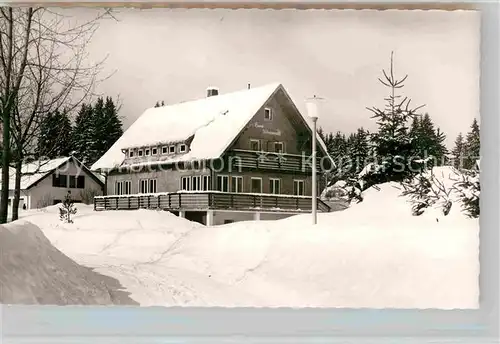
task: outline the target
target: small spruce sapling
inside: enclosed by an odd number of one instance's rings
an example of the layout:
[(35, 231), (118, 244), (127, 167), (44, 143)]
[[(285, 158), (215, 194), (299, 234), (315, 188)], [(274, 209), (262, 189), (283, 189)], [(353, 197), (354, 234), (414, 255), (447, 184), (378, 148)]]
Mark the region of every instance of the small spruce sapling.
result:
[(68, 191), (67, 195), (66, 195), (61, 207), (59, 208), (60, 212), (60, 220), (67, 223), (73, 223), (71, 216), (76, 214), (77, 210), (71, 197), (71, 191)]

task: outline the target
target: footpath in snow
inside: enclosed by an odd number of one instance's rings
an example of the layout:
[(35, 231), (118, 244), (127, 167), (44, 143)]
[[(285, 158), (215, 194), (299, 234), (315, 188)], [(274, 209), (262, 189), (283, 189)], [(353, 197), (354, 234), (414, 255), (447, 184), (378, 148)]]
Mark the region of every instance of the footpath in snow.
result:
[(367, 190), (364, 201), (344, 211), (319, 215), (317, 226), (311, 226), (311, 215), (300, 215), (277, 221), (242, 222), (209, 228), (175, 216), (167, 212), (147, 210), (94, 212), (91, 207), (79, 205), (73, 224), (64, 224), (58, 220), (57, 207), (24, 213), (24, 219), (40, 227), (55, 247), (80, 264), (119, 281), (132, 298), (142, 306), (303, 307), (433, 308), (450, 309), (479, 307), (479, 223), (477, 219), (468, 219), (460, 211), (458, 203), (454, 205), (446, 218), (438, 211), (431, 210), (417, 217), (411, 215), (410, 207), (393, 184), (385, 184), (378, 190)]

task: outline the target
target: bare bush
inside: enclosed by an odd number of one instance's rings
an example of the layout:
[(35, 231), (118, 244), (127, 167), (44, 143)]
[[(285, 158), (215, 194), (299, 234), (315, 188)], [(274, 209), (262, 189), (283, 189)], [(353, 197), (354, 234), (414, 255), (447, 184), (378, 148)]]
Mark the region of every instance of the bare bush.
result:
[(36, 208), (39, 209), (45, 208), (49, 206), (53, 205), (54, 199), (51, 195), (45, 195), (44, 197), (37, 201)]
[(94, 203), (94, 199), (96, 196), (100, 196), (101, 194), (98, 190), (94, 189), (85, 189), (81, 191), (80, 192), (80, 196), (82, 203), (87, 204), (85, 205), (90, 205)]

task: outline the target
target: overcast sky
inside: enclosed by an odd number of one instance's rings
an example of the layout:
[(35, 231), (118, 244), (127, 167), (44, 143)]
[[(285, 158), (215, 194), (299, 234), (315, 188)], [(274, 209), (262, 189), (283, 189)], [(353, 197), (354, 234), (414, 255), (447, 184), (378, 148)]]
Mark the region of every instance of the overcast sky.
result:
[(447, 134), (450, 146), (460, 131), (467, 132), (474, 117), (479, 117), (479, 43), (480, 35), (479, 14), (474, 12), (417, 11), (295, 10), (169, 10), (165, 9), (139, 10), (118, 10), (116, 16), (120, 22), (105, 19), (92, 42), (90, 55), (95, 61), (109, 54), (106, 64), (107, 72), (117, 71), (112, 77), (100, 85), (98, 91), (114, 97), (119, 95), (122, 103), (121, 113), (126, 128), (147, 108), (153, 106), (157, 100), (164, 100), (167, 104), (204, 97), (206, 86), (216, 86), (224, 93), (246, 88), (248, 83), (255, 86), (276, 82), (282, 83), (300, 110), (305, 110), (304, 99), (315, 94), (324, 98), (319, 124), (329, 131), (350, 132), (361, 126), (374, 130), (375, 125), (366, 106), (383, 106), (388, 90), (378, 82), (382, 68), (389, 68), (391, 50), (394, 51), (396, 76), (409, 75), (403, 93), (411, 98), (414, 105), (427, 104), (424, 109)]

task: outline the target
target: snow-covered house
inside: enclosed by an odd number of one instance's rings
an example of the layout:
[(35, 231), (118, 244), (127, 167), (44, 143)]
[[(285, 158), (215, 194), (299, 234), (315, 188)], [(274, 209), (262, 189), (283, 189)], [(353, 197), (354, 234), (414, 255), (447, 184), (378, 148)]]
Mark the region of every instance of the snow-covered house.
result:
[[(217, 88), (208, 88), (206, 96), (201, 99), (148, 109), (127, 129), (123, 135), (90, 169), (107, 174), (106, 188), (107, 198), (96, 198), (96, 204), (106, 209), (113, 208), (157, 207), (177, 211), (189, 218), (205, 223), (224, 223), (262, 214), (265, 218), (275, 218), (280, 214), (310, 211), (312, 188), (311, 140), (312, 136), (312, 124), (309, 118), (300, 112), (283, 86), (277, 83), (220, 95)], [(318, 136), (318, 174), (327, 169), (333, 168), (333, 160), (328, 155), (324, 142)], [(183, 194), (184, 199), (173, 200), (171, 193)], [(319, 211), (328, 211), (328, 207), (320, 201)], [(170, 193), (161, 200), (156, 197), (158, 193)], [(322, 178), (318, 178), (318, 191), (323, 189)], [(241, 215), (229, 214), (232, 210), (238, 211)]]
[[(23, 164), (21, 169), (20, 190), (20, 200), (19, 207), (22, 209), (31, 209), (40, 208), (56, 204), (61, 202), (70, 190), (73, 201), (80, 202), (86, 197), (93, 195), (102, 195), (104, 186), (104, 181), (100, 176), (92, 172), (74, 157), (63, 157), (51, 160), (36, 161)], [(14, 196), (15, 178), (15, 169), (10, 167), (9, 194), (9, 208), (11, 207)]]

